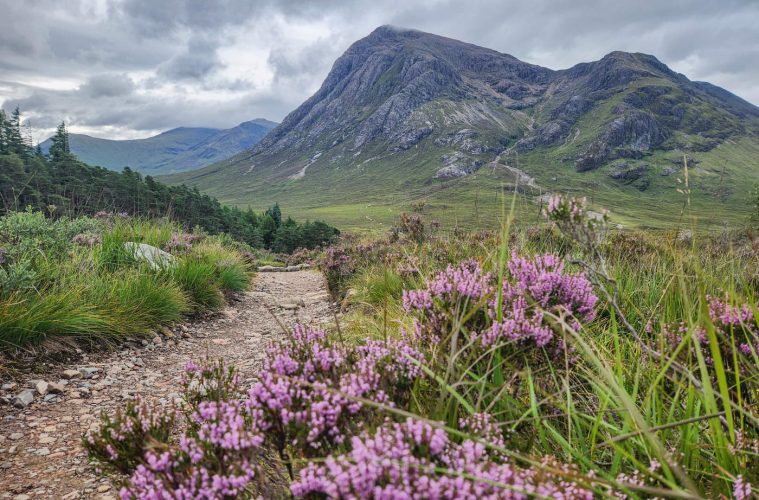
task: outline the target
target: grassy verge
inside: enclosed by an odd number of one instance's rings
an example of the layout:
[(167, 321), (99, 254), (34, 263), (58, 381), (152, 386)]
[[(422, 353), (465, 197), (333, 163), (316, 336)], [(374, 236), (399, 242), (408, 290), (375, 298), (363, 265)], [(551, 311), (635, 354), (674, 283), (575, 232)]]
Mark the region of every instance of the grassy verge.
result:
[[(251, 275), (249, 251), (225, 237), (186, 233), (169, 221), (151, 221), (113, 217), (50, 220), (40, 213), (22, 212), (0, 217), (0, 349), (30, 348), (65, 338), (88, 342), (111, 341), (147, 334), (162, 326), (169, 325), (189, 316), (221, 308), (225, 303), (225, 294), (247, 290)], [(128, 248), (127, 242), (148, 244), (171, 253), (171, 263), (154, 268)]]

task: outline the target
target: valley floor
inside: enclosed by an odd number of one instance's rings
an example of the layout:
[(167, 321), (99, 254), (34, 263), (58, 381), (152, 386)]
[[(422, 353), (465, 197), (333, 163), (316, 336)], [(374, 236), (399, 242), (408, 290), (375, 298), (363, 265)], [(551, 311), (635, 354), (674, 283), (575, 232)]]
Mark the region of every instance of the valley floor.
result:
[[(167, 403), (179, 397), (177, 378), (187, 361), (205, 356), (224, 359), (238, 368), (246, 385), (258, 369), (266, 346), (284, 333), (279, 322), (288, 327), (298, 323), (317, 325), (334, 320), (322, 273), (310, 271), (284, 273), (259, 273), (251, 290), (216, 317), (177, 328), (173, 337), (160, 337), (138, 349), (123, 350), (79, 366), (99, 369), (90, 380), (75, 379), (68, 384), (61, 402), (36, 402), (22, 411), (6, 405), (1, 409), (2, 423), (0, 430), (0, 497), (21, 500), (35, 498), (77, 499), (82, 498), (116, 499), (117, 488), (106, 479), (102, 479), (88, 463), (81, 441), (82, 434), (97, 423), (102, 412), (113, 413), (126, 399), (138, 396), (147, 401)], [(46, 380), (57, 381), (58, 373), (45, 375)]]

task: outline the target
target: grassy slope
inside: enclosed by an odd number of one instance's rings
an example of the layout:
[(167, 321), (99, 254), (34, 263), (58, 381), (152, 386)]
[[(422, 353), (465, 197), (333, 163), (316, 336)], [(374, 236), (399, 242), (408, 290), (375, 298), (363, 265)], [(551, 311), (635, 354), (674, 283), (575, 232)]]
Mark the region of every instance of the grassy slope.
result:
[[(319, 218), (343, 228), (376, 231), (386, 228), (400, 212), (409, 211), (412, 203), (426, 201), (427, 213), (449, 227), (456, 224), (492, 227), (506, 202), (499, 193), (512, 191), (514, 176), (505, 170), (487, 167), (494, 154), (480, 155), (486, 166), (466, 178), (445, 181), (433, 180), (434, 173), (441, 167), (440, 156), (455, 151), (453, 147), (435, 146), (431, 137), (406, 151), (391, 152), (390, 148), (376, 143), (363, 149), (359, 155), (322, 146), (312, 151), (325, 151), (300, 180), (288, 178), (308, 162), (307, 156), (294, 160), (283, 155), (270, 158), (262, 166), (243, 156), (191, 173), (165, 178), (169, 182), (183, 182), (196, 185), (225, 203), (262, 209), (277, 201), (286, 211), (293, 211), (307, 218)], [(667, 151), (655, 151), (633, 164), (649, 164), (648, 189), (640, 191), (637, 183), (627, 184), (609, 177), (609, 164), (591, 172), (577, 173), (571, 160), (587, 146), (615, 116), (613, 109), (630, 93), (651, 84), (673, 86), (671, 82), (656, 78), (640, 79), (597, 105), (575, 125), (580, 130), (576, 138), (556, 147), (538, 149), (519, 156), (512, 153), (503, 155), (502, 162), (520, 168), (536, 179), (539, 189), (529, 191), (531, 196), (522, 196), (518, 207), (522, 214), (537, 214), (539, 207), (538, 195), (547, 191), (580, 194), (588, 197), (595, 205), (609, 208), (613, 221), (627, 227), (672, 227), (680, 222), (685, 196), (677, 191), (684, 188), (682, 170), (665, 177), (663, 169), (675, 167), (673, 160), (683, 156), (675, 143), (698, 144), (704, 140), (700, 135), (679, 132), (665, 144)], [(693, 214), (702, 226), (711, 228), (742, 223), (750, 210), (750, 191), (754, 188), (759, 170), (759, 144), (756, 134), (727, 140), (709, 152), (688, 152), (700, 162), (689, 170), (690, 200)], [(506, 129), (483, 122), (477, 123), (481, 138), (497, 151), (499, 144), (512, 144), (529, 125), (530, 114), (540, 121), (551, 111), (539, 106), (524, 112), (509, 111), (494, 116)], [(437, 138), (468, 126), (446, 118), (470, 114), (472, 103), (443, 101), (426, 105), (410, 119), (417, 120), (424, 116), (433, 121)], [(686, 119), (717, 123), (726, 117), (722, 110), (696, 103)]]

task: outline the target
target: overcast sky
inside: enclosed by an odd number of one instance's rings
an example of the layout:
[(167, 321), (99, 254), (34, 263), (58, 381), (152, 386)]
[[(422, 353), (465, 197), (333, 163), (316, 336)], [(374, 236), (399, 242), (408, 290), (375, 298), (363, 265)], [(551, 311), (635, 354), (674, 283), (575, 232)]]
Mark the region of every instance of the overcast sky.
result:
[(243, 121), (260, 117), (278, 121), (318, 89), (335, 59), (353, 42), (383, 24), (419, 29), (488, 47), (549, 68), (560, 69), (599, 58), (613, 50), (648, 52), (691, 79), (715, 83), (755, 104), (759, 104), (759, 0), (428, 0), (301, 0), (0, 0), (0, 101), (6, 110), (19, 105), (34, 128), (36, 138), (44, 138), (63, 119), (73, 131), (109, 138), (145, 137), (176, 126), (231, 127)]

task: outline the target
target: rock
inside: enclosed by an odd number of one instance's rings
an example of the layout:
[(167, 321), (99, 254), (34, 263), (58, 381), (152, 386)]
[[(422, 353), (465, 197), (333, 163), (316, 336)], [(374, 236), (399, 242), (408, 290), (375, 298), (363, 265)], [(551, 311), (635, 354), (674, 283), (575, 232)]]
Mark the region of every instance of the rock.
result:
[(303, 270), (310, 269), (311, 267), (311, 265), (307, 263), (303, 263), (299, 265), (300, 269)]
[(667, 167), (662, 170), (660, 175), (663, 176), (669, 176), (677, 172), (679, 170), (678, 169), (671, 167)]
[(39, 381), (35, 384), (35, 388), (40, 395), (44, 396), (48, 393), (49, 389), (49, 383), (43, 380), (40, 381)]
[(72, 379), (81, 378), (82, 377), (82, 373), (78, 370), (68, 369), (70, 370), (67, 370), (63, 371), (62, 376), (64, 379), (68, 379), (68, 380)]
[(36, 455), (41, 456), (46, 456), (50, 454), (50, 452), (49, 448), (45, 447), (37, 450), (35, 451)]
[(18, 386), (18, 384), (13, 382), (9, 382), (11, 383), (6, 383), (2, 384), (2, 387), (1, 387), (3, 391), (11, 391), (15, 390)]
[(43, 401), (47, 403), (56, 402), (60, 400), (59, 396), (55, 394), (48, 394), (44, 396)]
[(65, 388), (64, 384), (58, 383), (48, 383), (48, 392), (51, 394), (63, 394)]
[(263, 266), (259, 266), (258, 269), (259, 272), (275, 272), (279, 270), (279, 269), (273, 266), (267, 265)]
[(15, 495), (13, 498), (13, 500), (29, 500), (30, 498), (30, 496), (25, 494), (18, 494), (20, 495)]
[(33, 402), (34, 398), (34, 392), (28, 389), (23, 391), (16, 396), (12, 400), (12, 404), (17, 408), (21, 409), (25, 408)]
[(300, 271), (300, 267), (295, 265), (291, 266), (287, 266), (285, 269), (285, 271), (290, 272)]
[(96, 374), (101, 371), (101, 369), (96, 367), (84, 367), (79, 370), (79, 371), (84, 379), (90, 379)]
[(677, 237), (678, 241), (685, 243), (689, 243), (692, 241), (693, 235), (692, 231), (683, 229), (678, 232), (678, 236)]
[(98, 486), (96, 490), (99, 493), (103, 493), (107, 492), (111, 490), (111, 486), (107, 484), (103, 484), (99, 486)]
[(176, 266), (176, 260), (174, 256), (156, 247), (144, 243), (126, 242), (123, 247), (130, 251), (135, 259), (147, 262), (153, 270), (158, 270), (168, 269)]
[(629, 165), (625, 162), (613, 166), (607, 175), (616, 180), (620, 180), (626, 183), (630, 183), (644, 177), (647, 173), (649, 168), (647, 164)]
[(9, 435), (9, 439), (14, 440), (19, 440), (23, 438), (23, 434), (19, 432), (16, 432)]

